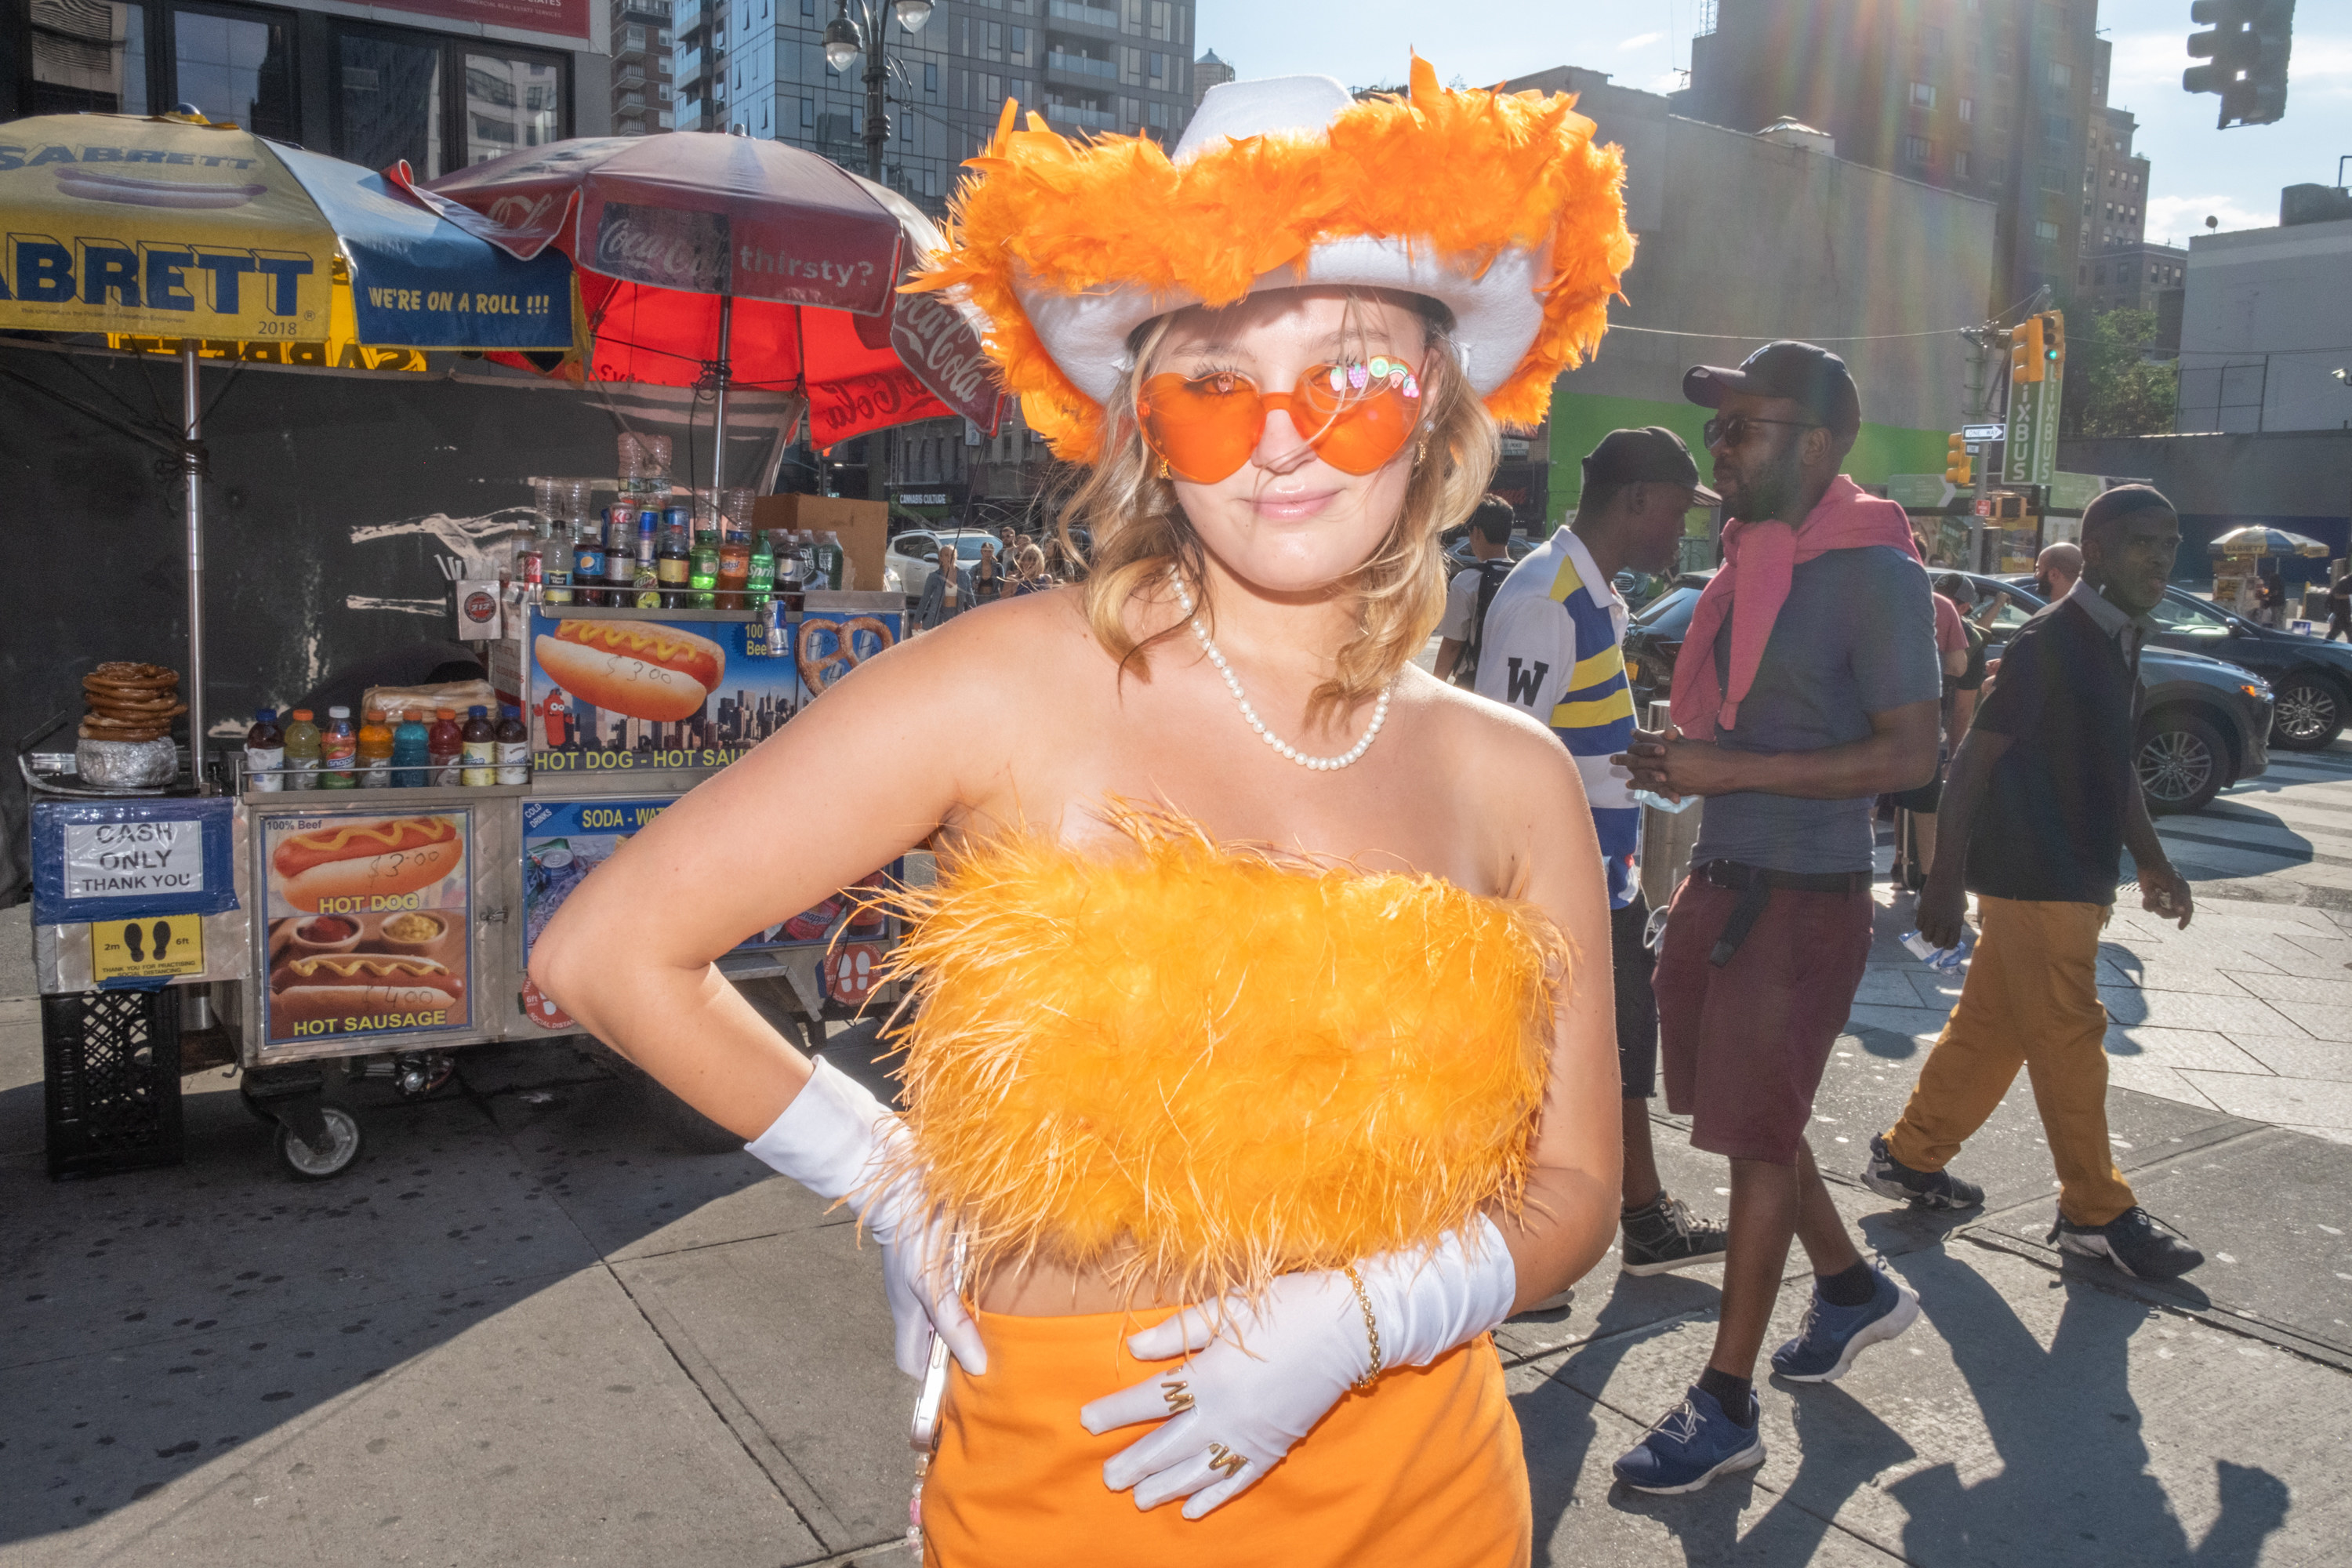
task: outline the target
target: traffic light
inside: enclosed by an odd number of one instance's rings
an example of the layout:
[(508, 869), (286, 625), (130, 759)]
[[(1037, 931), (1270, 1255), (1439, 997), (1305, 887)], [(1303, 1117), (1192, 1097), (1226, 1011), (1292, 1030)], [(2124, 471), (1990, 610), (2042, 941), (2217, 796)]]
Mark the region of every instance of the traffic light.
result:
[(2041, 319), (2043, 325), (2043, 342), (2042, 352), (2045, 377), (2055, 379), (2063, 376), (2064, 362), (2065, 331), (2063, 312), (2053, 310), (2043, 313)]
[(2191, 93), (2215, 93), (2221, 98), (2217, 127), (2274, 122), (2284, 117), (2294, 0), (2193, 0), (2191, 21), (2210, 25), (2210, 30), (2191, 34), (2186, 46), (2189, 56), (2211, 62), (2184, 71), (2183, 89)]
[(2012, 330), (2011, 378), (2012, 383), (2040, 383), (2046, 378), (2047, 365), (2043, 316), (2034, 315)]
[(1973, 459), (1967, 450), (1966, 437), (1958, 432), (1948, 437), (1948, 459), (1945, 476), (1947, 480), (1958, 488), (1966, 489), (1972, 485), (1972, 470)]

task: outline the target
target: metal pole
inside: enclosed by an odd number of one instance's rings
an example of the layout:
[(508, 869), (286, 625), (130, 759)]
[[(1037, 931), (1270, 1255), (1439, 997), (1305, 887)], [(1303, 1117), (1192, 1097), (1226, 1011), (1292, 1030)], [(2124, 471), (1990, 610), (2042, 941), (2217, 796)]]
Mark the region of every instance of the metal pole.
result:
[(732, 297), (722, 293), (714, 375), (717, 385), (712, 484), (714, 510), (719, 503), (719, 492), (724, 485), (727, 426), (727, 395), (730, 377)]
[(186, 694), (192, 776), (201, 793), (206, 792), (205, 755), (207, 720), (205, 692), (204, 582), (205, 576), (202, 508), (202, 470), (195, 445), (200, 437), (201, 405), (197, 353), (194, 340), (183, 340), (184, 447), (182, 456), (184, 481), (188, 640)]
[(868, 179), (883, 184), (884, 148), (887, 134), (885, 85), (887, 68), (884, 52), (887, 7), (868, 4), (866, 14), (867, 43), (865, 81), (866, 91), (866, 121), (864, 137), (867, 152)]

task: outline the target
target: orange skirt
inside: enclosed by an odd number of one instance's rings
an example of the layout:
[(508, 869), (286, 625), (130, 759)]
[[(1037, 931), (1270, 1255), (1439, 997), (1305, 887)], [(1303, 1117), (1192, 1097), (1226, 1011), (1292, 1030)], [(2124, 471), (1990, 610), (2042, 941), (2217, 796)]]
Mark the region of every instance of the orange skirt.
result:
[(1416, 1568), (1522, 1568), (1531, 1561), (1531, 1506), (1521, 1439), (1492, 1341), (1485, 1335), (1425, 1366), (1386, 1373), (1370, 1395), (1348, 1394), (1258, 1483), (1200, 1521), (1185, 1521), (1180, 1500), (1146, 1512), (1103, 1484), (1103, 1462), (1153, 1429), (1142, 1424), (1096, 1437), (1078, 1424), (1081, 1406), (1175, 1364), (1133, 1359), (1124, 1337), (1170, 1315), (1165, 1310), (1061, 1318), (976, 1313), (990, 1371), (971, 1379), (951, 1362), (939, 1448), (924, 1489), (925, 1563), (941, 1568), (1218, 1568), (1410, 1564)]

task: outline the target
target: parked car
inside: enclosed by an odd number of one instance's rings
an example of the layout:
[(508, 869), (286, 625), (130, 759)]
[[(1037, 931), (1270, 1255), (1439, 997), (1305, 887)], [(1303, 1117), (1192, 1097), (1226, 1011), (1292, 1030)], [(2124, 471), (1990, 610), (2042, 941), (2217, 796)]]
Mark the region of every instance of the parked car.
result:
[(1646, 721), (1649, 701), (1670, 696), (1674, 663), (1687, 631), (1695, 605), (1714, 572), (1681, 574), (1672, 578), (1664, 591), (1633, 610), (1623, 649), (1637, 714)]
[[(2150, 810), (2157, 815), (2201, 810), (2221, 789), (2266, 772), (2275, 700), (2268, 684), (2238, 664), (2180, 649), (2168, 638), (2158, 637), (2142, 652), (2141, 671), (2145, 693), (2137, 765)], [(2026, 581), (1963, 574), (1978, 590), (1979, 603), (1997, 591), (2011, 599), (1989, 626), (1988, 661), (1996, 659), (2018, 627), (2045, 605)]]
[(895, 571), (911, 608), (919, 599), (938, 568), (937, 558), (941, 544), (953, 543), (962, 567), (968, 571), (978, 564), (982, 542), (997, 545), (1001, 556), (1003, 544), (996, 535), (979, 531), (938, 530), (934, 531), (909, 531), (891, 537), (886, 549), (886, 574)]
[(2316, 751), (2330, 745), (2352, 718), (2352, 646), (2337, 645), (2309, 635), (2262, 626), (2176, 585), (2151, 614), (2160, 629), (2155, 640), (2165, 647), (2216, 658), (2260, 675), (2273, 689), (2276, 706), (2270, 742), (2291, 751)]
[[(1455, 574), (1475, 565), (1477, 558), (1472, 553), (1467, 525), (1463, 526), (1441, 537), (1441, 543), (1446, 561), (1446, 573), (1449, 581)], [(1508, 558), (1515, 563), (1532, 552), (1537, 542), (1516, 533), (1507, 542)]]
[[(2153, 643), (2142, 655), (2141, 668), (2146, 691), (2137, 764), (2151, 813), (2200, 811), (2222, 788), (2266, 772), (2273, 701), (2268, 686), (2233, 664)], [(1685, 574), (1664, 594), (1633, 614), (1624, 647), (1638, 711), (1646, 713), (1648, 701), (1670, 696), (1673, 667), (1700, 594), (1712, 573)], [(1994, 592), (2007, 593), (2011, 601), (1990, 624), (1988, 659), (1995, 659), (2017, 629), (2044, 605), (2030, 587), (1996, 578), (1959, 573), (1970, 581), (1981, 601)]]

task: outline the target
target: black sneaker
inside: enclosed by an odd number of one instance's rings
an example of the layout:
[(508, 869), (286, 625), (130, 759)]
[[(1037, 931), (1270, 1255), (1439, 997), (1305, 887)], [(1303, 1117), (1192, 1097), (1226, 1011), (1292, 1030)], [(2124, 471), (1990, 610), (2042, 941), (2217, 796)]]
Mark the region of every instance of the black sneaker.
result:
[(1663, 1192), (1649, 1204), (1621, 1215), (1622, 1271), (1638, 1276), (1647, 1276), (1721, 1260), (1727, 1241), (1723, 1226), (1695, 1218), (1681, 1201)]
[(2102, 1226), (2076, 1226), (2061, 1213), (2045, 1240), (2054, 1241), (2062, 1251), (2107, 1259), (2131, 1277), (2153, 1280), (2169, 1280), (2198, 1268), (2206, 1260), (2203, 1254), (2180, 1237), (2180, 1233), (2137, 1205)]
[(1860, 1178), (1867, 1188), (1884, 1196), (1907, 1202), (1912, 1207), (1931, 1210), (1954, 1210), (1980, 1206), (1983, 1201), (1982, 1188), (1941, 1171), (1929, 1173), (1914, 1170), (1893, 1158), (1884, 1134), (1872, 1137), (1868, 1159)]

